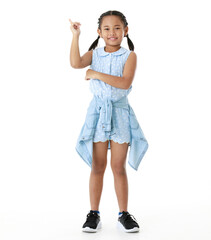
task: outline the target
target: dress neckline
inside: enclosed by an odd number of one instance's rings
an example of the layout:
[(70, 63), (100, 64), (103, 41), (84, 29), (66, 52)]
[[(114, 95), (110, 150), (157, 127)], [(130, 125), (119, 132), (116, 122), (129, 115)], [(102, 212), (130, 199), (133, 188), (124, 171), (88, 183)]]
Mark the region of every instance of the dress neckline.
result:
[(128, 51), (128, 50), (121, 46), (122, 47), (118, 50), (114, 52), (107, 52), (103, 49), (106, 47), (101, 47), (97, 49), (99, 56), (103, 56), (101, 57), (108, 56), (119, 56), (123, 54), (127, 51)]
[(105, 51), (105, 47), (103, 47), (103, 52), (108, 54), (117, 53), (123, 48), (121, 46), (117, 51), (111, 52), (107, 52)]

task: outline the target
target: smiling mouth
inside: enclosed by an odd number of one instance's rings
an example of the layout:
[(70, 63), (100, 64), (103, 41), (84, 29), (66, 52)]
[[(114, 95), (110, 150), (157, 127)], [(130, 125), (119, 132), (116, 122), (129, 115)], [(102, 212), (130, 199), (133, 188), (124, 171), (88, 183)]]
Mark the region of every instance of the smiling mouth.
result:
[(108, 38), (108, 39), (113, 41), (117, 39), (117, 38), (110, 37), (112, 38)]

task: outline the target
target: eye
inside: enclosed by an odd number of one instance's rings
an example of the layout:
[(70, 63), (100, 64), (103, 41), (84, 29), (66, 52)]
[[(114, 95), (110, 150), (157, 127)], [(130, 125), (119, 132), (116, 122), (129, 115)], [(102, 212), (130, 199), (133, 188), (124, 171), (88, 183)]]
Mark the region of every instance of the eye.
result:
[[(109, 28), (105, 28), (104, 30), (109, 30)], [(121, 29), (118, 27), (116, 28), (114, 29)]]

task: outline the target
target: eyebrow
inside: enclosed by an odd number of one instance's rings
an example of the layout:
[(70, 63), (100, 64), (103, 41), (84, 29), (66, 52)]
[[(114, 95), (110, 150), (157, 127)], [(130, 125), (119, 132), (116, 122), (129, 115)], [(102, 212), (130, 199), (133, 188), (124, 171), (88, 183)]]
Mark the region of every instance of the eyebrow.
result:
[[(110, 27), (108, 25), (104, 25), (106, 26), (102, 26), (105, 27)], [(121, 26), (119, 25), (113, 25), (116, 26)]]

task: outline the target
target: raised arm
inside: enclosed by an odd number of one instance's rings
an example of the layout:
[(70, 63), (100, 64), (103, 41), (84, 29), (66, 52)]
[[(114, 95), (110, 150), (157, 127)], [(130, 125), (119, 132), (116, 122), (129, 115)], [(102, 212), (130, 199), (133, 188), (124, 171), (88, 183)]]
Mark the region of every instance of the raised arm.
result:
[(72, 22), (69, 18), (69, 20), (71, 24), (70, 28), (72, 32), (73, 33), (71, 46), (70, 51), (70, 63), (71, 67), (76, 68), (84, 68), (90, 65), (92, 60), (92, 50), (91, 50), (87, 52), (81, 57), (80, 55), (79, 44), (80, 26), (81, 24), (78, 22)]

